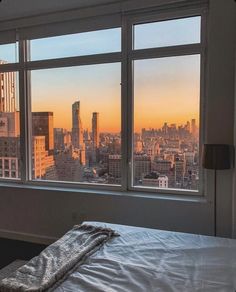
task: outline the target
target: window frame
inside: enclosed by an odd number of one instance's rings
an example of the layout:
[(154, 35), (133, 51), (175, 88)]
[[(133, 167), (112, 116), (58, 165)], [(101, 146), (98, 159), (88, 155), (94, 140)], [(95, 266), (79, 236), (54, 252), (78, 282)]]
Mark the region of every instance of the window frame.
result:
[[(199, 8), (197, 9), (189, 9), (178, 11), (156, 13), (152, 12), (144, 14), (139, 14), (131, 16), (127, 21), (127, 36), (128, 44), (127, 49), (128, 67), (127, 65), (128, 77), (127, 93), (129, 103), (127, 107), (129, 109), (127, 113), (132, 113), (132, 117), (130, 116), (127, 129), (128, 143), (132, 147), (128, 147), (128, 183), (127, 190), (143, 193), (173, 194), (180, 195), (180, 193), (187, 195), (204, 195), (205, 191), (206, 175), (199, 162), (199, 174), (200, 180), (199, 190), (176, 189), (172, 188), (163, 189), (159, 188), (134, 186), (132, 185), (133, 179), (133, 120), (134, 122), (133, 113), (134, 104), (133, 101), (133, 61), (137, 60), (157, 58), (190, 55), (200, 55), (200, 93), (199, 116), (199, 145), (202, 145), (206, 135), (204, 126), (205, 124), (205, 82), (206, 60), (207, 25), (207, 12), (206, 8)], [(178, 45), (145, 49), (134, 49), (134, 38), (133, 40), (134, 33), (132, 32), (134, 24), (140, 24), (144, 23), (161, 21), (191, 17), (195, 16), (200, 16), (201, 20), (200, 43), (184, 45)], [(202, 147), (199, 147), (199, 159), (201, 156)]]
[[(119, 52), (98, 54), (54, 59), (30, 61), (30, 40), (24, 39), (19, 39), (18, 54), (18, 63), (0, 64), (0, 72), (9, 72), (14, 71), (19, 73), (19, 87), (20, 123), (20, 139), (21, 151), (20, 163), (21, 179), (0, 179), (0, 182), (12, 182), (25, 185), (53, 187), (86, 189), (96, 190), (158, 194), (191, 195), (204, 195), (206, 179), (206, 173), (200, 168), (200, 187), (199, 191), (186, 190), (182, 189), (167, 189), (132, 186), (133, 136), (133, 61), (137, 60), (196, 54), (200, 54), (200, 103), (199, 107), (200, 117), (200, 130), (199, 145), (201, 145), (205, 139), (205, 88), (206, 54), (207, 26), (207, 10), (205, 6), (193, 8), (191, 6), (188, 8), (176, 8), (163, 10), (158, 7), (154, 10), (142, 12), (127, 12), (122, 14), (122, 22), (120, 26), (107, 23), (98, 29), (106, 29), (110, 28), (121, 27), (121, 51)], [(31, 97), (30, 70), (46, 69), (110, 63), (116, 63), (121, 62), (121, 173), (121, 185), (93, 184), (86, 183), (32, 180), (31, 144), (32, 132), (30, 123), (31, 113)], [(182, 45), (145, 49), (133, 49), (133, 25), (136, 24), (183, 18), (193, 16), (201, 16), (201, 41), (197, 44)], [(201, 148), (199, 148), (199, 158), (201, 155)], [(31, 31), (33, 36), (34, 27), (32, 27)], [(78, 27), (78, 34), (80, 30)]]

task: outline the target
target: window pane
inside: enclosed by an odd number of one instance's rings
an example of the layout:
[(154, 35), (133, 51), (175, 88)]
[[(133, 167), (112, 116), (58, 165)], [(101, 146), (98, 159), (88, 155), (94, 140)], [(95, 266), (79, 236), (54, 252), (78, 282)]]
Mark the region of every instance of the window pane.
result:
[(200, 38), (201, 16), (178, 19), (162, 21), (143, 24), (138, 24), (134, 26), (134, 49), (140, 49), (160, 47), (189, 44), (200, 43)]
[(198, 190), (199, 186), (199, 111), (200, 79), (200, 55), (193, 55), (191, 56), (183, 56), (134, 61), (134, 138), (133, 161), (133, 185), (142, 187), (188, 189)]
[(0, 64), (9, 63), (14, 63), (18, 62), (18, 43), (11, 43), (13, 44), (8, 44), (0, 45)]
[(109, 64), (93, 65), (77, 67), (31, 71), (32, 87), (32, 128), (33, 138), (32, 142), (33, 164), (32, 177), (36, 180), (46, 180), (101, 184), (120, 184), (121, 171), (120, 167), (121, 157), (121, 138), (120, 134), (121, 116), (121, 91), (120, 87), (121, 77), (121, 67), (120, 63)]
[(39, 60), (56, 58), (89, 55), (95, 54), (117, 52), (121, 51), (121, 28), (113, 28), (115, 29), (110, 29), (74, 34), (60, 36), (41, 39), (31, 40), (31, 60)]
[(16, 178), (20, 178), (20, 168), (19, 164), (20, 158), (20, 124), (19, 109), (18, 86), (18, 73), (14, 72), (0, 72), (0, 179), (9, 178), (7, 179)]

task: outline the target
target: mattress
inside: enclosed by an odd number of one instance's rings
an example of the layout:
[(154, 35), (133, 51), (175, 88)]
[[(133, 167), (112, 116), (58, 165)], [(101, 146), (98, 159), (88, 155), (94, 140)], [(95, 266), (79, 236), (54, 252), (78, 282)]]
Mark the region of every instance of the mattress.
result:
[(121, 235), (110, 240), (100, 249), (91, 256), (80, 266), (68, 276), (64, 282), (57, 288), (53, 291), (59, 292), (61, 291), (112, 292), (129, 292), (176, 291), (201, 291), (208, 292), (212, 291), (231, 292), (236, 291), (236, 240), (174, 232), (127, 226), (97, 222), (85, 222), (87, 223), (112, 228)]

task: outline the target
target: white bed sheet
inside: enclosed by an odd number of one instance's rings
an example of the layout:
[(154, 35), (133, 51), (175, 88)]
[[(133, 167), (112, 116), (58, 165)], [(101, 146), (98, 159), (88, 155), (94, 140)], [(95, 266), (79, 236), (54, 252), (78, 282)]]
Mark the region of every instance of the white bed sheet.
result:
[(89, 258), (84, 264), (79, 267), (54, 291), (59, 292), (66, 291), (91, 292), (141, 292), (164, 291), (183, 292), (187, 291), (191, 292), (198, 291), (211, 292), (209, 291), (236, 292), (236, 240), (189, 234), (134, 227), (96, 222), (86, 222), (88, 223), (112, 228), (118, 232), (120, 236), (112, 239), (108, 242), (98, 251)]

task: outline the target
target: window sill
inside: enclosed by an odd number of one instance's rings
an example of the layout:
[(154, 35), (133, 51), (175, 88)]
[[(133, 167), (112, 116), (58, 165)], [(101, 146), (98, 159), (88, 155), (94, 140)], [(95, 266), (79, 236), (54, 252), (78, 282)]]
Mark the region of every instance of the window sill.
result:
[(16, 188), (23, 189), (40, 190), (64, 192), (83, 194), (92, 195), (96, 194), (106, 196), (119, 196), (152, 199), (164, 200), (177, 201), (189, 202), (198, 203), (208, 203), (209, 201), (205, 196), (197, 195), (193, 195), (185, 194), (183, 195), (167, 193), (163, 194), (159, 193), (143, 192), (134, 190), (130, 191), (115, 190), (109, 190), (93, 189), (65, 187), (59, 186), (58, 187), (54, 186), (48, 186), (31, 183), (24, 184), (21, 182), (17, 182), (0, 182), (0, 188)]

